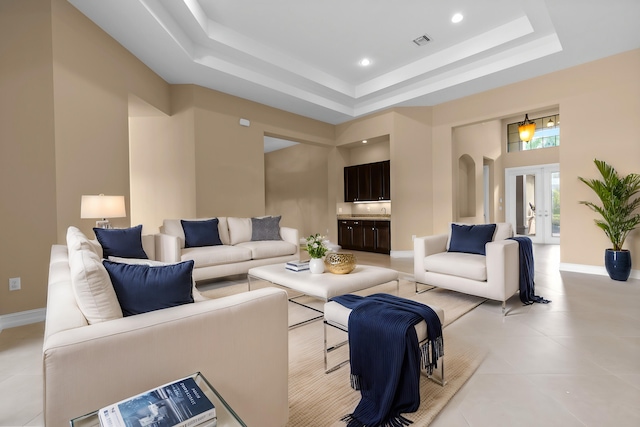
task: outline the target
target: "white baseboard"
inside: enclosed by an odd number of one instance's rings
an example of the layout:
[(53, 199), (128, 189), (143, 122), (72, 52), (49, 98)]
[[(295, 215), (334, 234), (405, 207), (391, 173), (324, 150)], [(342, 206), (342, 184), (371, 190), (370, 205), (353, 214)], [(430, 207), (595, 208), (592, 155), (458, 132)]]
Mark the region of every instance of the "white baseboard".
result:
[(393, 251), (393, 249), (390, 253), (390, 256), (393, 258), (413, 258), (414, 254), (414, 252), (412, 251)]
[[(567, 263), (560, 263), (559, 270), (573, 272), (596, 275), (609, 276), (604, 266), (598, 266), (577, 264)], [(636, 279), (640, 279), (640, 270), (631, 270), (630, 278)]]
[(0, 316), (0, 332), (4, 329), (13, 327), (22, 326), (29, 324), (40, 322), (45, 320), (46, 316), (46, 311), (45, 307), (40, 309), (37, 309), (19, 312)]

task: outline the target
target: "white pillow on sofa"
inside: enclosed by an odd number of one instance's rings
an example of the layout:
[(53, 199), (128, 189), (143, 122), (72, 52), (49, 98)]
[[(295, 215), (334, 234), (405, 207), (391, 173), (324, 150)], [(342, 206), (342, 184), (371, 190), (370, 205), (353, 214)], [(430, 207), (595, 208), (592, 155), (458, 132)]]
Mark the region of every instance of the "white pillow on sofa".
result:
[(67, 246), (69, 253), (74, 252), (80, 250), (89, 250), (97, 254), (100, 259), (103, 255), (102, 247), (98, 241), (96, 240), (93, 241), (87, 238), (85, 234), (75, 226), (70, 226), (67, 230), (66, 238)]
[(227, 220), (229, 231), (230, 244), (235, 245), (239, 243), (247, 242), (251, 241), (252, 235), (252, 225), (251, 218), (228, 217)]
[(122, 311), (108, 273), (100, 258), (95, 252), (88, 250), (80, 250), (69, 253), (69, 261), (72, 285), (78, 306), (90, 325), (123, 317)]

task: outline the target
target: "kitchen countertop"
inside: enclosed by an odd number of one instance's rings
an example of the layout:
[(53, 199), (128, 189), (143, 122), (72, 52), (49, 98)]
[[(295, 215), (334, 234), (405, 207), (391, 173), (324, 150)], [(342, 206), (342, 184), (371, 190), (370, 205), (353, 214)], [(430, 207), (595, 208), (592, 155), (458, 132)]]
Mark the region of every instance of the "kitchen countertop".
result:
[(337, 217), (338, 220), (364, 220), (387, 221), (391, 221), (391, 215), (389, 214), (383, 215), (385, 214), (338, 214)]

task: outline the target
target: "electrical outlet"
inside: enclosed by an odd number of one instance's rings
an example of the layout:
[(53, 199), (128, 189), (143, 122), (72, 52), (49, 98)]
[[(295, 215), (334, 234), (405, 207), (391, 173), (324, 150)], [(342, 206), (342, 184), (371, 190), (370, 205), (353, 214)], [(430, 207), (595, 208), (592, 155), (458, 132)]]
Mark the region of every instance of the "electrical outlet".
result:
[(9, 289), (10, 291), (19, 290), (21, 289), (21, 281), (20, 277), (15, 277), (17, 278), (10, 278), (9, 281)]

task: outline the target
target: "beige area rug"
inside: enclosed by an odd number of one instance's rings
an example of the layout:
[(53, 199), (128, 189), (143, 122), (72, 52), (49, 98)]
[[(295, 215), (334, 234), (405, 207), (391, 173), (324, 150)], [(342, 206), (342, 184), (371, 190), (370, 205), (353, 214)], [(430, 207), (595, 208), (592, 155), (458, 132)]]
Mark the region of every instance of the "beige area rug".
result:
[[(289, 331), (289, 389), (290, 417), (287, 427), (342, 427), (346, 424), (339, 419), (353, 411), (360, 400), (360, 392), (350, 388), (349, 364), (329, 374), (324, 373), (324, 342), (323, 322), (319, 320)], [(421, 379), (421, 403), (417, 412), (403, 415), (414, 422), (413, 426), (427, 426), (475, 371), (484, 358), (485, 351), (448, 333), (446, 327), (444, 331), (445, 354), (444, 358), (446, 385), (442, 386), (423, 375)], [(399, 296), (409, 297), (423, 303), (440, 307), (445, 311), (445, 327), (480, 304), (484, 299), (436, 288), (416, 296), (413, 283), (401, 279)], [(290, 302), (290, 325), (318, 314)], [(217, 297), (247, 290), (246, 283), (201, 292), (206, 296)], [(329, 365), (333, 366), (348, 357), (348, 345), (329, 355)], [(334, 344), (346, 339), (346, 333), (328, 327), (328, 343)], [(363, 295), (378, 292), (395, 293), (395, 285), (387, 284), (365, 291)], [(304, 302), (322, 308), (322, 303), (305, 298)], [(439, 371), (433, 375), (439, 377)]]

